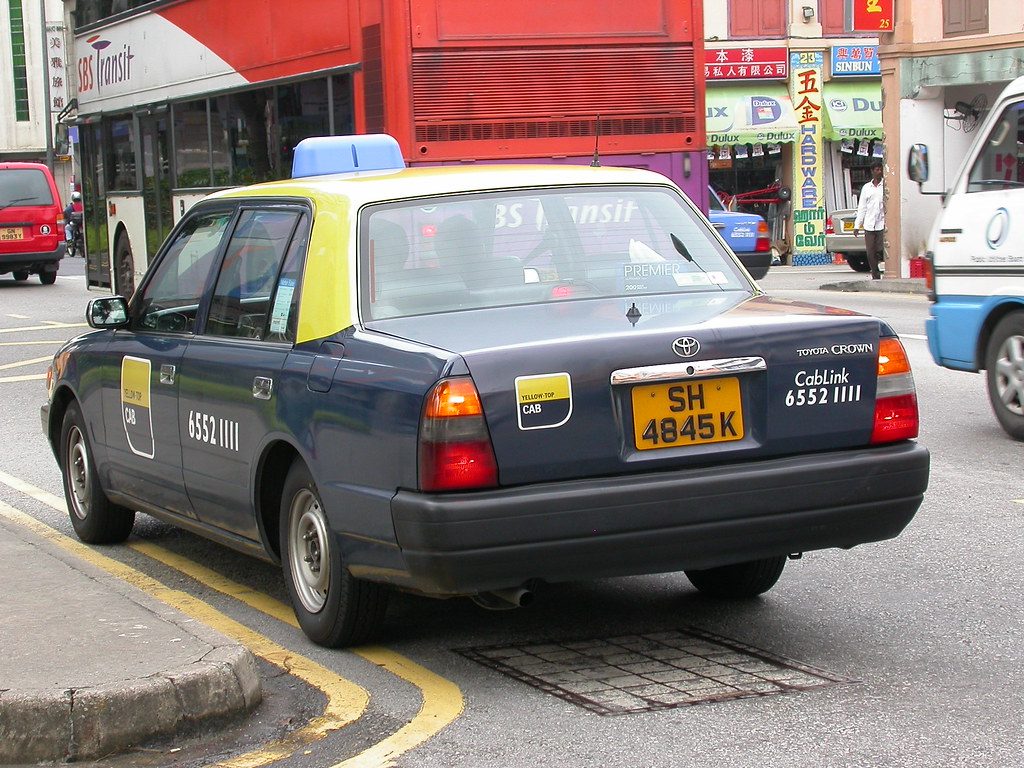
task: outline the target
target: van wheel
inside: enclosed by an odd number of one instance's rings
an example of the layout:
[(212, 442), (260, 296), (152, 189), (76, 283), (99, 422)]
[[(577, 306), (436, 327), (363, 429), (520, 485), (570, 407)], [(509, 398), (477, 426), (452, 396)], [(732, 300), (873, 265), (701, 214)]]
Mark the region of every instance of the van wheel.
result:
[(134, 524), (135, 512), (110, 502), (99, 483), (84, 420), (78, 405), (73, 402), (68, 407), (62, 424), (59, 448), (59, 460), (65, 496), (71, 522), (79, 538), (86, 543), (95, 544), (117, 543), (125, 540), (130, 534)]
[(684, 572), (690, 581), (700, 592), (713, 597), (731, 599), (755, 597), (771, 589), (777, 582), (786, 564), (787, 556), (780, 556), (700, 570), (688, 570)]
[(130, 243), (126, 234), (122, 233), (117, 238), (115, 243), (114, 256), (116, 268), (116, 292), (129, 299), (134, 291), (135, 286), (134, 279), (134, 264), (133, 255)]
[(28, 279), (29, 275), (29, 271), (16, 271), (12, 274), (14, 281), (24, 281)]
[(56, 281), (57, 276), (57, 272), (44, 271), (39, 273), (39, 279), (41, 284), (46, 285), (53, 285)]
[(331, 528), (319, 494), (308, 469), (302, 461), (295, 461), (289, 471), (283, 487), (280, 520), (281, 557), (286, 585), (299, 625), (312, 642), (328, 647), (356, 645), (367, 642), (378, 633), (383, 623), (389, 595), (385, 587), (354, 578), (343, 562), (337, 537)]
[(988, 343), (985, 361), (989, 399), (996, 417), (1003, 429), (1014, 439), (1024, 441), (1024, 313), (1016, 312), (1003, 317), (996, 326)]

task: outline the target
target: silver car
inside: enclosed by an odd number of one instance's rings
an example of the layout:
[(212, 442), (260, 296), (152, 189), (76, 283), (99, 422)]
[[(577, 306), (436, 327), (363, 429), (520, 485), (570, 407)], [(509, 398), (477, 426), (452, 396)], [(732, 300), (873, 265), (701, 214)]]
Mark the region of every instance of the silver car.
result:
[(847, 263), (854, 271), (867, 273), (870, 269), (866, 255), (866, 247), (863, 232), (854, 235), (854, 225), (857, 213), (856, 209), (835, 210), (826, 220), (825, 236), (825, 247), (827, 252), (842, 255)]

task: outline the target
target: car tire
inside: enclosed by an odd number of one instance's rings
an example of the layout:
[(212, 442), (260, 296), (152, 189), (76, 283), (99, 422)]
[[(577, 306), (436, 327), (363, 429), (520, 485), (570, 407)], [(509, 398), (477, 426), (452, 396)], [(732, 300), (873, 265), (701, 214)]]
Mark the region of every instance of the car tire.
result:
[(1002, 318), (995, 327), (987, 345), (985, 361), (988, 394), (995, 416), (1006, 433), (1016, 440), (1024, 441), (1024, 312), (1014, 312)]
[(134, 524), (135, 512), (109, 501), (99, 482), (84, 420), (78, 405), (73, 402), (67, 407), (62, 424), (59, 451), (59, 459), (65, 496), (71, 522), (79, 539), (89, 544), (106, 544), (124, 541), (130, 534)]
[(338, 540), (331, 528), (319, 494), (308, 469), (302, 461), (295, 461), (289, 471), (283, 487), (280, 520), (281, 557), (286, 585), (299, 625), (310, 640), (327, 648), (363, 644), (378, 634), (383, 623), (389, 596), (388, 590), (382, 586), (354, 578), (343, 562)]
[(39, 279), (41, 284), (46, 285), (51, 285), (55, 284), (57, 276), (57, 271), (44, 271), (39, 273)]
[(870, 266), (867, 260), (866, 254), (845, 254), (844, 257), (851, 269), (857, 272), (865, 273), (870, 271)]
[(711, 597), (731, 599), (755, 597), (771, 589), (777, 582), (786, 564), (787, 556), (779, 556), (700, 570), (686, 570), (685, 574), (690, 581), (700, 592)]
[(28, 279), (29, 275), (29, 271), (16, 271), (12, 274), (14, 281), (24, 281)]

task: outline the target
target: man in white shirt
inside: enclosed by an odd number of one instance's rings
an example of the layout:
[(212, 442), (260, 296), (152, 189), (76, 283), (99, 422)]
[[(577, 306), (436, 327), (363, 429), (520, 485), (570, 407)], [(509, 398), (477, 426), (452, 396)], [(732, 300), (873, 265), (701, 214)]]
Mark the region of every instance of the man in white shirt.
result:
[(871, 166), (871, 180), (862, 186), (854, 227), (854, 236), (863, 229), (867, 253), (866, 253), (872, 279), (880, 279), (879, 263), (883, 258), (885, 230), (883, 170), (881, 161), (874, 161)]

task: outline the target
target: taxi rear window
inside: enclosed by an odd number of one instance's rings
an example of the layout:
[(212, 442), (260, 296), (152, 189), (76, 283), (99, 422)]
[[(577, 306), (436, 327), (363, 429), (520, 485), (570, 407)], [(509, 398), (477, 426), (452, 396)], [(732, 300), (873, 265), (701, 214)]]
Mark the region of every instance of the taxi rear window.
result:
[(750, 286), (729, 253), (720, 246), (690, 207), (669, 188), (624, 186), (517, 190), (390, 203), (365, 208), (360, 217), (363, 312), (373, 319), (517, 304), (541, 303), (576, 298), (643, 295), (700, 291), (749, 290)]

